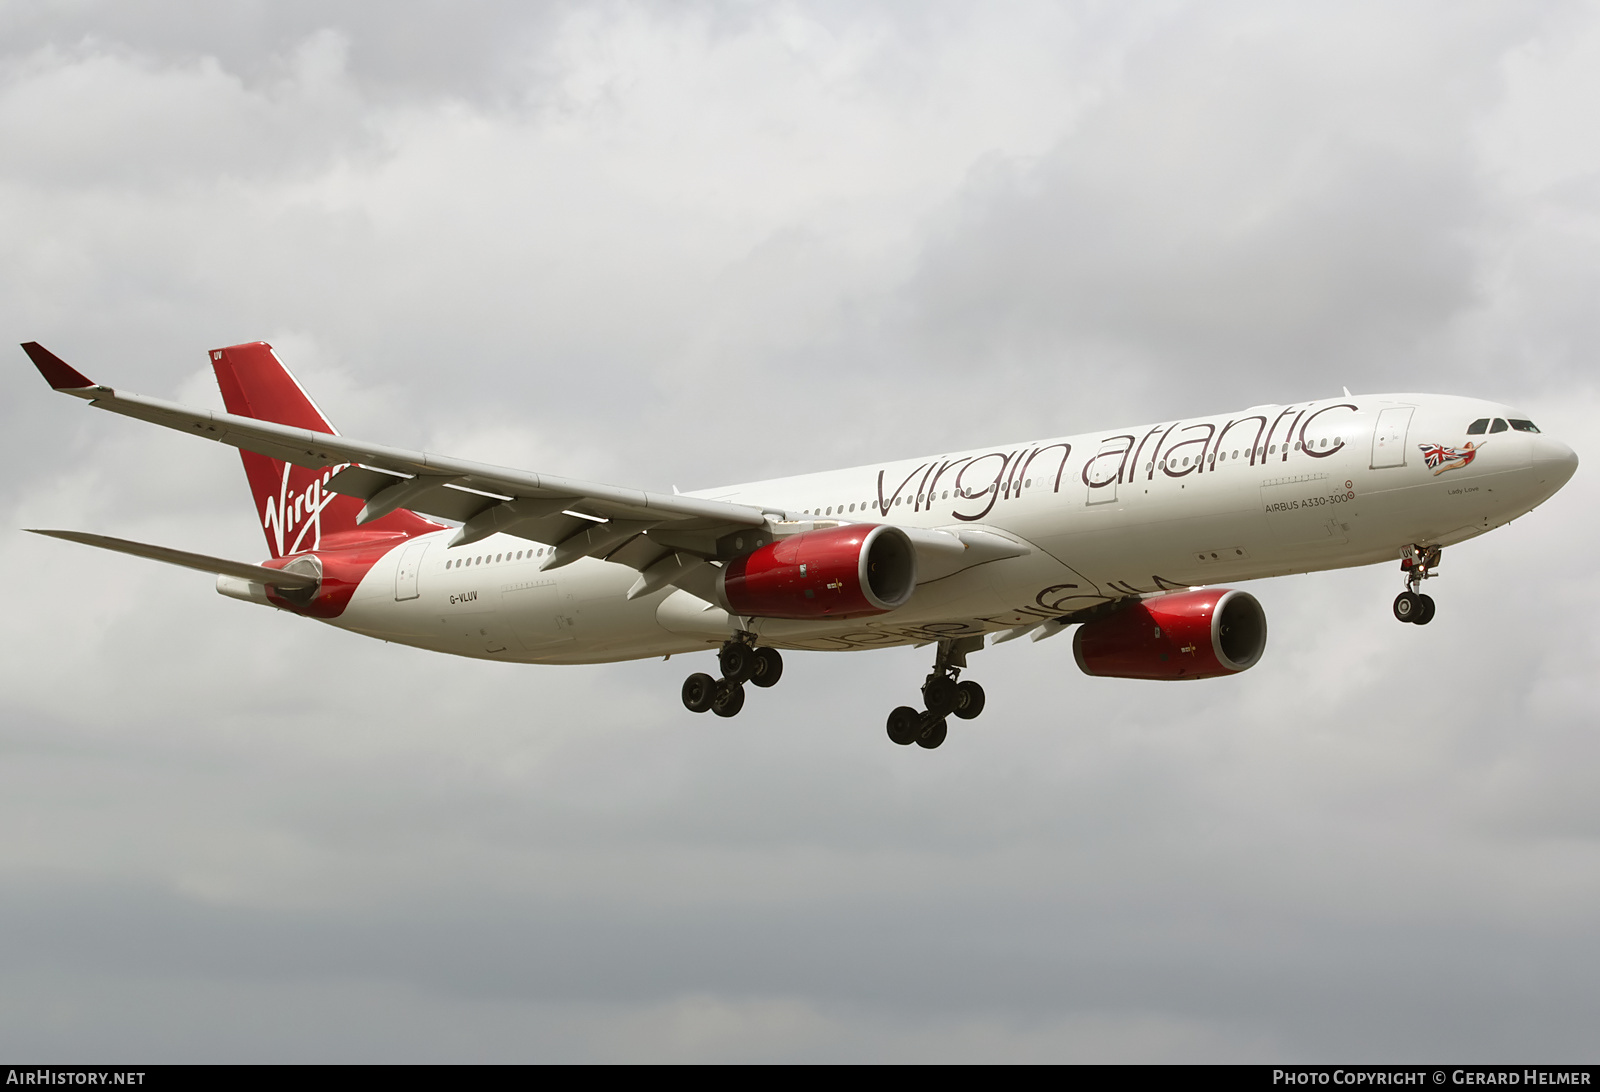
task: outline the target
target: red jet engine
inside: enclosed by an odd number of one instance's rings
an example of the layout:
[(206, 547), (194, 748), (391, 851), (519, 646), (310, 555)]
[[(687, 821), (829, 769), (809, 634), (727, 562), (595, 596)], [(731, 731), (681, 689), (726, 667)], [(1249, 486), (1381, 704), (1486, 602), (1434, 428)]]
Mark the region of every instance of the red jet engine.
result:
[(1106, 677), (1173, 680), (1219, 677), (1241, 672), (1256, 664), (1265, 649), (1267, 630), (1265, 614), (1258, 601), (1247, 592), (1225, 589), (1202, 589), (1172, 593), (1133, 601), (1108, 616), (1080, 626), (1074, 637), (1073, 652), (1079, 666), (1086, 674)]
[(803, 620), (853, 617), (886, 613), (907, 603), (916, 584), (916, 554), (908, 535), (891, 525), (849, 524), (791, 535), (726, 564), (718, 582), (731, 612), (741, 615)]

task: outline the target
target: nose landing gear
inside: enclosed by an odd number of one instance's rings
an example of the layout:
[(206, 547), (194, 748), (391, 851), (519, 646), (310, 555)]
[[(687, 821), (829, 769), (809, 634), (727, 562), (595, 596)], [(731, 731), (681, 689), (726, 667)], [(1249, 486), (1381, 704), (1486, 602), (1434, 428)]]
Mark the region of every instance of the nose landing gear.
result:
[(921, 689), (925, 710), (920, 711), (908, 706), (897, 707), (888, 717), (887, 732), (892, 742), (904, 746), (914, 743), (926, 749), (938, 748), (947, 738), (949, 715), (969, 721), (981, 713), (985, 704), (985, 695), (981, 686), (973, 681), (958, 681), (959, 673), (966, 665), (966, 653), (982, 648), (982, 636), (939, 641), (934, 669), (927, 677)]
[(1393, 606), (1394, 617), (1401, 622), (1425, 625), (1433, 619), (1435, 612), (1435, 603), (1431, 596), (1418, 592), (1422, 581), (1439, 575), (1433, 570), (1439, 563), (1443, 549), (1437, 545), (1427, 546), (1414, 545), (1406, 548), (1402, 555), (1401, 570), (1405, 574), (1407, 589), (1396, 597)]
[(745, 696), (744, 684), (748, 682), (758, 687), (767, 688), (777, 684), (783, 672), (783, 659), (777, 649), (756, 646), (755, 634), (741, 632), (723, 645), (719, 652), (718, 663), (723, 676), (719, 680), (703, 672), (689, 675), (682, 688), (682, 701), (689, 711), (699, 713), (710, 711), (721, 717), (736, 716), (743, 707)]

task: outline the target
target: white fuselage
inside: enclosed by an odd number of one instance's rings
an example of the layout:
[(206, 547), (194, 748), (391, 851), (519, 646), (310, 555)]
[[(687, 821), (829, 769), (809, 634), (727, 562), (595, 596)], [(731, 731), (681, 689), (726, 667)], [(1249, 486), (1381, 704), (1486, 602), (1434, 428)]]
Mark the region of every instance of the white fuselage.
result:
[[(915, 643), (1035, 624), (1111, 599), (1149, 592), (1389, 561), (1411, 544), (1451, 545), (1501, 525), (1539, 505), (1571, 477), (1577, 460), (1568, 447), (1545, 435), (1516, 430), (1468, 437), (1472, 420), (1521, 416), (1503, 405), (1449, 395), (1385, 395), (1331, 399), (751, 483), (692, 494), (786, 510), (794, 521), (891, 523), (909, 527), (981, 530), (1016, 544), (1020, 555), (982, 563), (920, 584), (906, 606), (877, 616), (810, 622), (736, 618), (674, 587), (629, 600), (636, 570), (594, 558), (542, 572), (547, 547), (505, 534), (449, 549), (449, 530), (398, 547), (371, 569), (335, 625), (396, 642), (473, 657), (544, 663), (604, 662), (686, 652), (717, 645), (738, 628), (753, 630), (764, 643), (784, 648), (842, 650)], [(1429, 467), (1423, 446), (1462, 447), (1476, 445), (1466, 466)]]

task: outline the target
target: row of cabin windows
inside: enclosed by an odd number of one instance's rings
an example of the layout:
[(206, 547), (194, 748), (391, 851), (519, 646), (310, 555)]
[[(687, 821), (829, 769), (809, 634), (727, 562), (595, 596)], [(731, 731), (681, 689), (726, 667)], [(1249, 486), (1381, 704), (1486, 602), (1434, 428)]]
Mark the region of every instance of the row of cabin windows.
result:
[(1473, 421), (1466, 430), (1467, 435), (1482, 435), (1486, 433), (1493, 434), (1511, 430), (1530, 433), (1539, 433), (1537, 426), (1529, 420), (1492, 418), (1484, 418)]
[[(1252, 453), (1250, 449), (1236, 450), (1230, 451), (1214, 452), (1207, 459), (1208, 464), (1213, 465), (1217, 462), (1250, 457)], [(1279, 446), (1289, 451), (1289, 444), (1270, 444), (1254, 450), (1254, 457), (1259, 460), (1279, 453)], [(1293, 450), (1298, 451), (1308, 448), (1327, 449), (1330, 444), (1329, 438), (1324, 437), (1319, 440), (1293, 443)], [(1156, 464), (1156, 469), (1187, 467), (1193, 462), (1197, 464), (1200, 460), (1186, 457), (1180, 460), (1164, 460)], [(1342, 437), (1336, 436), (1330, 441), (1336, 448), (1342, 441)], [(1144, 470), (1148, 474), (1152, 469), (1151, 464), (1146, 462)]]
[(477, 555), (473, 557), (447, 560), (445, 564), (446, 569), (469, 567), (482, 564), (516, 560), (529, 559), (542, 556), (546, 553), (546, 549), (533, 550), (499, 553), (492, 555)]
[[(1030, 478), (991, 485), (977, 492), (956, 490), (958, 500), (963, 498), (972, 499), (990, 492), (1002, 491), (1008, 496), (1033, 486)], [(872, 506), (870, 502), (860, 502), (859, 506), (853, 503), (806, 510), (802, 514), (808, 516), (844, 515), (859, 510), (864, 513)], [(921, 504), (950, 499), (951, 491), (939, 491), (916, 494), (915, 503)], [(912, 498), (907, 497), (896, 497), (890, 503), (890, 507), (900, 505), (903, 499), (909, 502)]]

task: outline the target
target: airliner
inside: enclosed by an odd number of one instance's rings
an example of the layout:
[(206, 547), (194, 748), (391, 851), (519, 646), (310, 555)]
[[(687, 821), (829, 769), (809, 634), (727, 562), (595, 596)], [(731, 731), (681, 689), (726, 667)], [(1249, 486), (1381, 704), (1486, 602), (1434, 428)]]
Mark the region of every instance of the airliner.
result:
[(474, 658), (533, 664), (596, 663), (716, 651), (716, 671), (689, 674), (680, 694), (687, 710), (732, 718), (744, 706), (747, 684), (764, 690), (780, 681), (783, 650), (850, 651), (911, 644), (934, 649), (919, 708), (904, 704), (888, 714), (887, 733), (894, 744), (938, 748), (953, 718), (970, 721), (985, 708), (984, 688), (961, 675), (972, 652), (1021, 637), (1044, 640), (1075, 626), (1071, 652), (1085, 674), (1128, 679), (1191, 680), (1231, 676), (1255, 666), (1267, 647), (1266, 613), (1254, 595), (1219, 584), (1399, 560), (1402, 589), (1392, 604), (1396, 620), (1426, 626), (1436, 609), (1423, 584), (1438, 575), (1442, 551), (1532, 511), (1576, 473), (1577, 455), (1510, 406), (1465, 397), (1425, 394), (1350, 395), (916, 458), (693, 492), (668, 494), (507, 468), (342, 437), (264, 341), (210, 352), (226, 413), (193, 408), (96, 384), (35, 341), (23, 349), (52, 388), (100, 408), (239, 448), (270, 557), (257, 565), (73, 530), (35, 532), (215, 574), (218, 593), (392, 642)]

